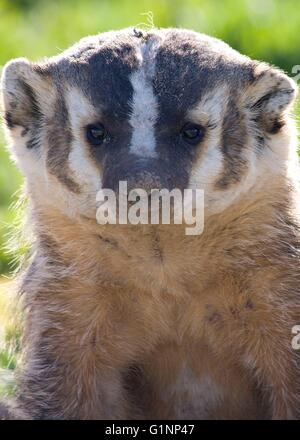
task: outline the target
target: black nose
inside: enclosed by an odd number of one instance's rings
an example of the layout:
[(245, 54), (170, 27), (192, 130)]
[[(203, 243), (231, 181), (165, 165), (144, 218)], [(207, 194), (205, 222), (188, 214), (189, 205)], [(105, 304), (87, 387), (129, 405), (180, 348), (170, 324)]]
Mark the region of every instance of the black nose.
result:
[(152, 189), (161, 189), (165, 188), (171, 190), (176, 187), (176, 180), (170, 172), (170, 167), (158, 159), (148, 159), (129, 156), (114, 164), (106, 163), (103, 174), (103, 188), (113, 189), (116, 193), (118, 190), (120, 181), (126, 181), (127, 183), (128, 192), (137, 188), (145, 190), (150, 195)]
[(149, 196), (152, 189), (162, 189), (167, 187), (167, 183), (165, 177), (158, 175), (157, 171), (146, 168), (146, 169), (138, 171), (135, 173), (130, 175), (127, 180), (128, 192), (136, 188), (140, 188), (146, 191)]

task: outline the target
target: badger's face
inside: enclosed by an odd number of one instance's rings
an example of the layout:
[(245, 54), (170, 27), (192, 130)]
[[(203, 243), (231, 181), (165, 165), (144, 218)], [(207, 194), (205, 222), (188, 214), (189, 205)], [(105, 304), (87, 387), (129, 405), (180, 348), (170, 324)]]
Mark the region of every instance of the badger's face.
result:
[(192, 32), (180, 30), (167, 30), (143, 32), (130, 30), (112, 32), (85, 39), (59, 56), (38, 64), (31, 64), (24, 59), (13, 60), (5, 67), (2, 81), (6, 121), (13, 143), (14, 154), (27, 180), (30, 194), (41, 204), (54, 205), (68, 215), (94, 217), (96, 210), (96, 194), (102, 188), (118, 189), (119, 181), (128, 181), (128, 188), (142, 188), (148, 191), (155, 188), (194, 188), (205, 189), (206, 214), (222, 211), (241, 197), (260, 180), (263, 175), (277, 172), (287, 159), (290, 131), (286, 127), (286, 112), (295, 95), (295, 85), (281, 72), (239, 54), (220, 41)]

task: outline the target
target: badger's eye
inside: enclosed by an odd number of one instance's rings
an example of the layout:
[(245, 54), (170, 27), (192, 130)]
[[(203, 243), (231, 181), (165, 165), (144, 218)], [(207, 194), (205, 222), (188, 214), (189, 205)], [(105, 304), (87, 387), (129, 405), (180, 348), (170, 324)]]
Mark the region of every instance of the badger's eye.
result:
[(107, 136), (107, 132), (104, 126), (100, 123), (96, 124), (91, 124), (86, 127), (86, 135), (87, 139), (92, 145), (97, 146), (102, 144), (106, 138)]
[(194, 145), (200, 142), (203, 138), (205, 133), (205, 129), (201, 126), (197, 124), (191, 123), (186, 123), (183, 127), (181, 131), (181, 135), (184, 140), (185, 141), (193, 145)]

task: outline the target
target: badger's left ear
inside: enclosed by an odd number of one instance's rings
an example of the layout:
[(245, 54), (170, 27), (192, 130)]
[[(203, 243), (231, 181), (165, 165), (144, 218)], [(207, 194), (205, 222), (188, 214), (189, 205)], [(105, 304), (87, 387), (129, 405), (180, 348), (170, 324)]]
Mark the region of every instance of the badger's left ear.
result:
[(254, 68), (253, 75), (253, 79), (250, 85), (246, 88), (243, 99), (247, 107), (253, 112), (254, 118), (260, 125), (265, 132), (271, 134), (275, 134), (285, 125), (285, 117), (296, 97), (297, 93), (297, 87), (294, 81), (278, 69), (272, 67), (264, 63), (257, 63)]
[(45, 72), (41, 66), (30, 63), (26, 58), (19, 58), (9, 62), (5, 66), (2, 74), (1, 83), (2, 96), (4, 107), (4, 115), (8, 128), (12, 129), (17, 126), (21, 126), (28, 129), (37, 122), (41, 120), (43, 114), (43, 110), (49, 107), (51, 96), (51, 87), (49, 77)]

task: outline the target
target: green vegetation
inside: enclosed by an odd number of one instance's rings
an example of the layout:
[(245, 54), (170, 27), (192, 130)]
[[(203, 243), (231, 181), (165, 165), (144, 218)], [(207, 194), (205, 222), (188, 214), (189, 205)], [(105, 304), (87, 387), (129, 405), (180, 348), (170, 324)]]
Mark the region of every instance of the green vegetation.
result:
[[(191, 28), (223, 39), (236, 49), (254, 58), (267, 61), (280, 67), (293, 77), (292, 67), (300, 64), (300, 39), (298, 35), (300, 22), (299, 0), (143, 0), (64, 0), (0, 0), (0, 67), (11, 58), (24, 56), (33, 60), (58, 53), (83, 36), (121, 27), (136, 26), (144, 22), (144, 26), (151, 26), (151, 14), (141, 15), (152, 10), (154, 23), (158, 27), (177, 26)], [(8, 232), (15, 218), (14, 210), (8, 208), (17, 197), (13, 196), (20, 187), (22, 180), (20, 175), (10, 160), (5, 146), (4, 135), (0, 131), (0, 276), (8, 272), (12, 266), (12, 259), (4, 250)], [(0, 346), (0, 395), (2, 390), (1, 385), (1, 368), (13, 369), (16, 361), (15, 354), (18, 347), (18, 335), (8, 326), (5, 333), (5, 339)], [(5, 316), (0, 285), (0, 330)], [(11, 385), (6, 372), (6, 383), (10, 384), (6, 391), (11, 391)]]

